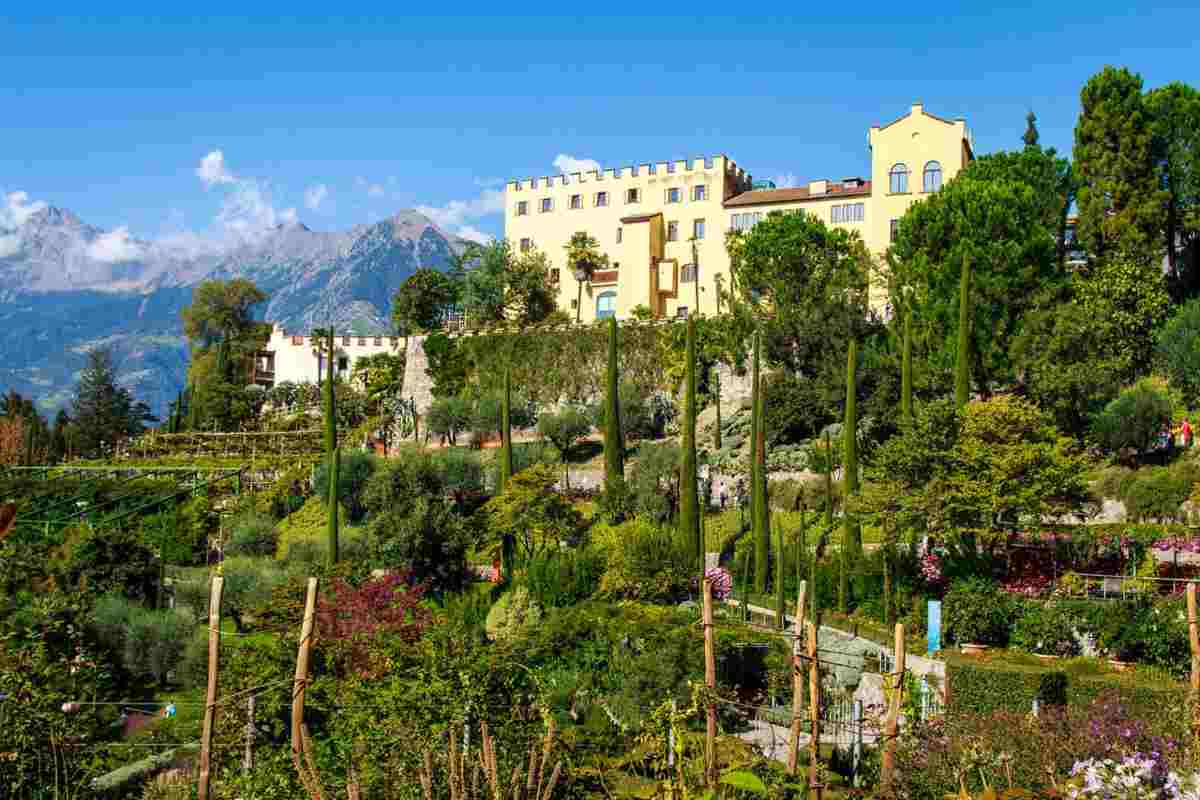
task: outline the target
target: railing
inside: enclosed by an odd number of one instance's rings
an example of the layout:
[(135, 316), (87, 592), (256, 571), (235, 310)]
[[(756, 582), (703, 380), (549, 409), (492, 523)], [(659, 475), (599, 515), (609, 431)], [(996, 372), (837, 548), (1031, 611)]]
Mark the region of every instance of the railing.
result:
[(1111, 599), (1119, 598), (1124, 599), (1159, 593), (1157, 589), (1166, 584), (1169, 588), (1169, 593), (1183, 592), (1188, 583), (1197, 582), (1195, 578), (1179, 578), (1148, 576), (1126, 576), (1085, 573), (1070, 573), (1059, 580), (1058, 587), (1069, 597)]

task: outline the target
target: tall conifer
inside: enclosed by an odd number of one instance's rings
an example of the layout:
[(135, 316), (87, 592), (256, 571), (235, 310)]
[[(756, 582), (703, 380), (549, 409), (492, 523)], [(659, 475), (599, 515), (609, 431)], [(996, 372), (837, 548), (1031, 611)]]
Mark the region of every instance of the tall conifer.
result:
[(606, 372), (605, 423), (604, 449), (606, 470), (605, 479), (605, 489), (609, 492), (617, 491), (624, 478), (624, 443), (620, 415), (619, 390), (619, 380), (617, 360), (617, 323), (615, 318), (610, 317), (608, 322), (609, 332), (607, 373)]
[(338, 490), (340, 466), (340, 457), (337, 445), (336, 412), (336, 396), (334, 388), (335, 372), (335, 334), (332, 324), (327, 331), (326, 366), (326, 375), (324, 391), (325, 409), (325, 445), (329, 468), (328, 507), (328, 557), (330, 565), (337, 565), (339, 558), (339, 513)]
[(970, 294), (971, 266), (969, 257), (963, 256), (960, 285), (958, 333), (955, 379), (955, 402), (960, 409), (969, 402), (970, 390), (970, 369), (969, 365), (971, 322), (971, 301)]
[(686, 324), (686, 367), (684, 416), (683, 420), (679, 478), (680, 500), (679, 528), (681, 540), (687, 543), (701, 570), (704, 569), (705, 548), (701, 536), (700, 516), (701, 512), (698, 494), (698, 477), (696, 443), (696, 367), (695, 344), (695, 317), (689, 317)]
[(758, 593), (766, 593), (769, 573), (769, 558), (770, 538), (767, 496), (765, 454), (765, 404), (760, 371), (761, 349), (761, 335), (756, 332), (753, 377), (753, 431), (754, 441), (752, 453), (753, 459), (751, 477), (752, 524), (755, 549), (755, 586)]

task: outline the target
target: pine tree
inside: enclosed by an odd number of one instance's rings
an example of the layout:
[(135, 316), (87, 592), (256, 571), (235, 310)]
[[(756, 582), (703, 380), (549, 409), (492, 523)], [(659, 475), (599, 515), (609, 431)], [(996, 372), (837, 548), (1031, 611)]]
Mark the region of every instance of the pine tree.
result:
[(679, 479), (680, 502), (679, 527), (681, 541), (689, 543), (689, 549), (702, 572), (704, 568), (705, 549), (700, 530), (700, 504), (698, 494), (698, 479), (696, 441), (696, 378), (695, 317), (689, 317), (686, 324), (686, 366), (684, 415), (683, 419)]
[(765, 404), (760, 369), (761, 335), (756, 332), (753, 378), (753, 392), (752, 397), (754, 422), (752, 426), (754, 439), (751, 478), (752, 525), (755, 548), (755, 590), (761, 594), (766, 592), (769, 572), (769, 553), (770, 541), (765, 462)]
[(335, 336), (334, 329), (331, 325), (327, 332), (326, 375), (324, 391), (326, 424), (325, 429), (325, 444), (329, 467), (328, 527), (328, 556), (330, 565), (337, 565), (339, 558), (339, 513), (338, 490), (340, 475), (340, 456), (337, 445), (335, 377)]
[(624, 480), (624, 443), (620, 417), (619, 382), (617, 359), (617, 324), (615, 318), (610, 317), (608, 325), (609, 329), (608, 356), (605, 405), (606, 404), (604, 445), (606, 470), (605, 479), (605, 491), (611, 493), (620, 493)]
[(501, 439), (501, 447), (497, 485), (497, 493), (503, 493), (506, 489), (514, 470), (511, 436), (511, 368), (507, 365), (504, 372), (500, 427)]
[(901, 422), (912, 423), (914, 415), (913, 398), (912, 352), (911, 309), (906, 308), (904, 312), (903, 327), (902, 357), (901, 394)]
[(970, 401), (970, 368), (969, 364), (971, 323), (971, 300), (970, 296), (971, 266), (969, 257), (964, 255), (961, 276), (959, 298), (959, 313), (957, 351), (955, 377), (955, 400), (958, 407), (963, 407)]

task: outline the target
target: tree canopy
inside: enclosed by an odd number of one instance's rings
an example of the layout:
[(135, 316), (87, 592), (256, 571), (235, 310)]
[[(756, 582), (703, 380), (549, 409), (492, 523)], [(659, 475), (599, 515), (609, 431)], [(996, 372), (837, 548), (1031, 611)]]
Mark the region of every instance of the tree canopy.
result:
[(116, 371), (111, 352), (104, 348), (96, 348), (88, 352), (86, 365), (80, 374), (73, 396), (70, 414), (76, 425), (75, 444), (79, 453), (96, 453), (102, 446), (111, 447), (120, 439), (137, 435), (145, 429), (145, 424), (156, 420), (145, 403), (134, 399), (130, 391), (118, 385)]

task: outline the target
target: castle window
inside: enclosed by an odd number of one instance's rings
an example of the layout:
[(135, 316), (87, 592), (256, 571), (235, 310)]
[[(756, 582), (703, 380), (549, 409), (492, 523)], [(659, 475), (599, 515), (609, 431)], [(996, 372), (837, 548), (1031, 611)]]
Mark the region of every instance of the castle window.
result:
[(349, 365), (347, 357), (339, 357), (337, 361), (337, 372), (345, 372), (348, 368)]
[(595, 196), (595, 207), (608, 207), (608, 193), (603, 191), (601, 192), (597, 192)]
[(343, 343), (342, 341), (343, 346), (350, 346), (351, 344), (351, 336), (346, 335), (348, 336), (343, 336)]
[(551, 268), (550, 273), (549, 280), (552, 285), (557, 285), (560, 281), (560, 270), (557, 268)]
[(890, 242), (894, 243), (897, 239), (898, 231), (898, 219), (891, 219), (890, 222), (890, 230), (889, 234)]
[(582, 209), (582, 195), (576, 194), (570, 196), (570, 209)]
[(902, 163), (896, 163), (889, 171), (889, 193), (898, 194), (909, 193), (908, 185), (909, 171), (906, 165)]
[(516, 208), (516, 216), (524, 216), (528, 214), (528, 201), (518, 201)]
[(942, 169), (940, 163), (936, 161), (930, 161), (924, 166), (923, 181), (923, 188), (924, 192), (929, 193), (937, 191), (942, 186)]
[(666, 190), (666, 203), (677, 203), (681, 202), (681, 192), (679, 188), (670, 188)]
[(695, 264), (685, 264), (681, 271), (680, 281), (683, 283), (690, 283), (696, 281), (698, 278), (698, 266)]
[(844, 222), (844, 216), (845, 206), (836, 205), (831, 207), (831, 222), (834, 224), (838, 224)]
[(620, 244), (622, 241), (622, 234), (623, 228), (618, 227), (616, 231), (616, 243)]
[(693, 221), (693, 238), (697, 240), (703, 240), (705, 237), (705, 219), (697, 219)]
[(548, 197), (541, 199), (540, 204), (540, 211), (544, 213), (549, 212), (553, 210), (553, 199)]
[(640, 190), (637, 188), (631, 188), (626, 190), (625, 197), (625, 203), (636, 203), (640, 202)]
[(378, 347), (378, 346), (382, 346), (383, 342), (383, 336), (374, 336), (374, 345)]
[(597, 297), (596, 314), (596, 319), (606, 319), (615, 316), (616, 292), (609, 291), (601, 294)]
[(527, 252), (532, 249), (532, 240), (529, 238), (521, 238), (519, 246), (521, 252)]
[(678, 240), (678, 221), (672, 221), (667, 223), (667, 241), (673, 242)]
[(745, 231), (749, 230), (762, 219), (762, 212), (745, 212), (747, 213), (731, 214), (731, 229), (735, 231)]
[(366, 346), (367, 342), (365, 337), (359, 337), (358, 340), (358, 345), (361, 346)]
[(692, 186), (692, 201), (703, 201), (707, 199), (707, 186), (703, 184)]

